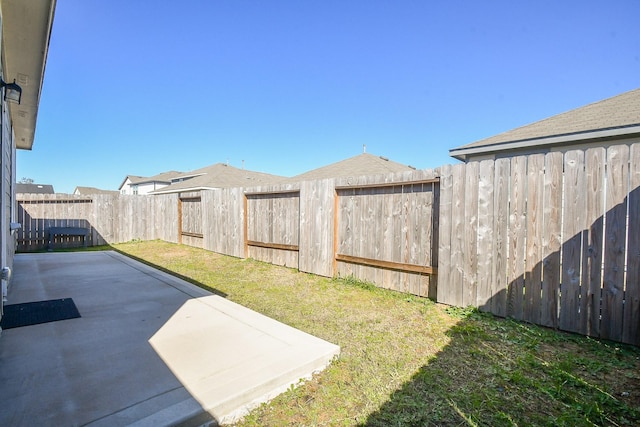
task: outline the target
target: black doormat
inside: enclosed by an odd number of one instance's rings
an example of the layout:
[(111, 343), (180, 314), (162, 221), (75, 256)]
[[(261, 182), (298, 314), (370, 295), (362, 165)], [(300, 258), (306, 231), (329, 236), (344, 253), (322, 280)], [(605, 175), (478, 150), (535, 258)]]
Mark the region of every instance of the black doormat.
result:
[(74, 303), (72, 298), (64, 298), (62, 299), (41, 301), (8, 305), (4, 306), (4, 314), (0, 322), (1, 329), (8, 329), (69, 319), (81, 317)]

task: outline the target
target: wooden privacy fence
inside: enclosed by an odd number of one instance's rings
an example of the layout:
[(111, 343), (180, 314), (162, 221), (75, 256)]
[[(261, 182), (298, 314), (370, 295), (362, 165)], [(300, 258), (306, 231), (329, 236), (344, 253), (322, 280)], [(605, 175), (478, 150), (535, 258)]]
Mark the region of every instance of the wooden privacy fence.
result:
[[(17, 205), (16, 220), (22, 226), (16, 233), (17, 251), (34, 251), (48, 248), (51, 228), (75, 228), (88, 230), (87, 244), (90, 246), (124, 242), (136, 239), (144, 240), (161, 239), (172, 242), (177, 242), (177, 198), (165, 196), (141, 196), (107, 195), (77, 196), (61, 194), (16, 194)], [(83, 245), (83, 238), (76, 236), (55, 235), (53, 241), (53, 246), (57, 248)]]
[(436, 246), (438, 214), (437, 191), (438, 178), (433, 177), (415, 181), (349, 184), (336, 186), (334, 232), (334, 271), (340, 276), (353, 276), (389, 288), (418, 295), (435, 297), (435, 278), (437, 258)]
[(246, 189), (239, 188), (207, 190), (202, 192), (204, 248), (229, 255), (252, 258), (325, 276), (352, 276), (387, 288), (435, 297), (435, 270), (437, 231), (438, 180), (434, 171), (417, 171), (408, 173), (365, 177), (310, 181), (294, 184), (265, 186)]
[(496, 314), (577, 333), (640, 345), (640, 143), (623, 145), (524, 156), (441, 167), (441, 181), (438, 302), (459, 306), (471, 305)]
[(145, 196), (98, 195), (89, 197), (54, 195), (18, 195), (18, 219), (24, 226), (17, 233), (19, 250), (44, 249), (50, 227), (85, 227), (90, 229), (90, 244), (115, 243), (136, 239), (180, 242), (236, 257), (249, 257), (324, 276), (352, 276), (386, 288), (436, 298), (438, 302), (458, 306), (476, 306), (485, 311), (567, 331), (640, 345), (640, 143), (571, 151), (564, 153), (556, 152), (444, 166), (440, 170), (314, 181), (249, 188), (224, 188), (179, 195)]
[(202, 202), (200, 192), (192, 192), (188, 193), (182, 193), (178, 195), (178, 228), (179, 243), (183, 243), (192, 246), (199, 247), (203, 247), (203, 231)]

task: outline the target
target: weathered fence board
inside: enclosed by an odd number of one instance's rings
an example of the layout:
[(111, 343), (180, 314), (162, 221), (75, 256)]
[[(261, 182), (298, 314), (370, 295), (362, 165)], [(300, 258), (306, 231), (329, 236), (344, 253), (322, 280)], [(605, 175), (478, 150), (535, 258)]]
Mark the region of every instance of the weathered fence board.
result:
[(623, 317), (623, 324), (622, 337), (621, 341), (640, 345), (640, 224), (640, 144), (636, 144), (631, 147), (630, 158), (630, 188), (628, 200), (628, 232), (627, 267), (625, 293), (625, 303)]
[(452, 165), (445, 165), (440, 168), (440, 191), (438, 239), (438, 283), (436, 299), (441, 302), (452, 305), (456, 303), (455, 297), (453, 292), (457, 286), (451, 282), (451, 270), (452, 272), (451, 259), (452, 203), (453, 193), (452, 187), (453, 183)]
[(541, 324), (545, 326), (558, 327), (558, 317), (561, 263), (560, 255), (561, 251), (562, 213), (562, 201), (563, 159), (562, 153), (554, 152), (545, 155), (544, 197), (543, 222), (543, 276), (541, 297), (543, 302), (543, 309), (541, 315)]
[(494, 182), (495, 162), (492, 160), (486, 160), (479, 163), (478, 196), (478, 215), (477, 238), (477, 251), (480, 255), (477, 259), (477, 292), (475, 304), (481, 311), (491, 311), (490, 305), (490, 301), (493, 295), (492, 289), (494, 281), (494, 275), (492, 269), (494, 261)]
[(525, 271), (524, 286), (525, 290), (523, 320), (534, 323), (539, 324), (541, 319), (542, 302), (541, 298), (542, 286), (542, 270), (543, 248), (542, 239), (543, 217), (544, 175), (544, 154), (529, 156), (527, 167), (527, 208), (526, 233), (527, 237), (526, 244)]
[(299, 247), (299, 270), (328, 277), (333, 276), (335, 257), (334, 237), (335, 207), (335, 180), (331, 179), (316, 181), (307, 181), (300, 183), (300, 224)]
[(586, 326), (583, 333), (594, 336), (600, 336), (600, 306), (602, 283), (603, 242), (604, 234), (604, 193), (605, 159), (606, 153), (603, 147), (588, 149), (585, 154), (585, 166), (587, 174), (586, 203), (586, 223), (589, 227), (587, 241), (583, 243), (585, 248), (586, 266), (584, 262), (583, 285), (587, 289), (586, 305)]
[(524, 276), (526, 222), (527, 220), (525, 207), (526, 201), (526, 157), (522, 156), (511, 158), (511, 178), (509, 210), (509, 233), (508, 280), (507, 297), (508, 302), (507, 311), (507, 315), (519, 320), (523, 320)]
[(582, 230), (584, 230), (585, 193), (584, 152), (575, 150), (565, 153), (563, 186), (564, 200), (564, 206), (562, 220), (563, 225), (562, 268), (560, 295), (560, 328), (567, 331), (580, 332), (581, 316), (580, 303), (581, 299), (582, 243)]
[(607, 150), (608, 179), (606, 189), (606, 212), (605, 216), (606, 232), (605, 249), (601, 314), (601, 337), (618, 341), (622, 338), (622, 327), (624, 296), (624, 278), (626, 234), (626, 223), (628, 188), (628, 170), (629, 150), (628, 146), (611, 146)]
[(479, 162), (471, 162), (466, 165), (464, 190), (466, 194), (464, 201), (464, 207), (465, 217), (462, 234), (464, 259), (463, 264), (463, 306), (475, 306), (477, 303), (477, 280), (478, 258), (477, 244), (478, 224), (478, 200)]

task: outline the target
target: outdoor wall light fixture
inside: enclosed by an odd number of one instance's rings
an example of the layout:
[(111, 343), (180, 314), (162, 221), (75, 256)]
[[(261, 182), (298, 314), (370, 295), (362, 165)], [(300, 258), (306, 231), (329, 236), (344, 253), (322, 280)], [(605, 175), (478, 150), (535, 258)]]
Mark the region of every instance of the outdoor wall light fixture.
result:
[(4, 90), (4, 100), (14, 102), (20, 104), (21, 100), (22, 89), (17, 83), (16, 85), (15, 78), (13, 83), (7, 83), (3, 81), (5, 80), (0, 79), (0, 85)]

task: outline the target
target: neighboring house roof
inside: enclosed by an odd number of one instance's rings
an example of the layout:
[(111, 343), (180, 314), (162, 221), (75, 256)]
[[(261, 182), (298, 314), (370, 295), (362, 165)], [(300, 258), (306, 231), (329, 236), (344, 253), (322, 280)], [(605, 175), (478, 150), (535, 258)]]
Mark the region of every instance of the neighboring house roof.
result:
[(183, 174), (183, 172), (173, 171), (168, 171), (147, 178), (143, 177), (135, 177), (138, 178), (135, 182), (132, 179), (132, 183), (139, 184), (154, 182), (164, 183), (168, 184), (171, 183), (174, 178)]
[(31, 149), (33, 145), (38, 111), (55, 10), (56, 0), (27, 1), (19, 0), (1, 0), (2, 28), (2, 54), (4, 61), (3, 79), (7, 82), (15, 81), (22, 89), (21, 103), (8, 103), (15, 137), (16, 147), (20, 149)]
[(17, 183), (15, 189), (17, 193), (46, 194), (55, 194), (54, 189), (52, 185), (37, 184), (33, 184)]
[(490, 154), (502, 151), (536, 147), (549, 147), (555, 145), (565, 145), (591, 141), (624, 138), (640, 135), (640, 89), (635, 89), (607, 99), (597, 102), (518, 128), (466, 145), (450, 150), (450, 155), (464, 161), (470, 155)]
[(346, 177), (353, 176), (359, 176), (379, 174), (401, 172), (415, 170), (413, 167), (395, 162), (381, 156), (377, 156), (367, 153), (362, 154), (331, 164), (300, 174), (289, 179), (289, 181), (299, 181)]
[(80, 195), (103, 194), (119, 194), (119, 192), (118, 191), (110, 190), (104, 190), (93, 187), (91, 187), (77, 186), (74, 191), (74, 194)]
[(120, 190), (128, 180), (132, 184), (142, 184), (155, 182), (167, 184), (168, 186), (174, 178), (183, 174), (182, 172), (174, 171), (168, 171), (149, 177), (138, 176), (132, 175), (127, 175), (119, 187)]
[[(287, 179), (284, 177), (241, 169), (221, 163), (217, 163), (197, 170), (180, 175), (174, 178), (175, 182), (168, 186), (152, 192), (150, 194), (159, 194), (180, 192), (197, 191), (205, 189), (237, 187), (246, 187), (280, 183)], [(189, 178), (182, 181), (183, 178)]]

